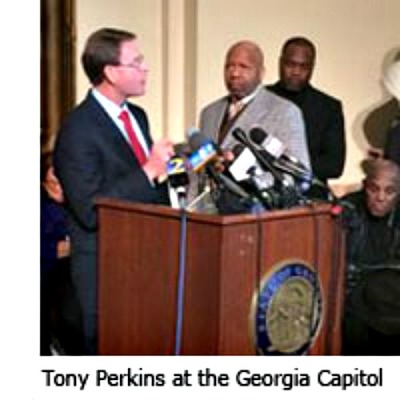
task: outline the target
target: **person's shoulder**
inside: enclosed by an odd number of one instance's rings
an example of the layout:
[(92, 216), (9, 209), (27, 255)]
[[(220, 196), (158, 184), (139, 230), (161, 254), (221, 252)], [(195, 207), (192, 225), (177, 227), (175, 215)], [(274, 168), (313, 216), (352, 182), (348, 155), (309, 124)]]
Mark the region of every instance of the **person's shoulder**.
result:
[(280, 89), (279, 82), (279, 81), (272, 84), (266, 84), (264, 87), (265, 89), (274, 93), (278, 93), (279, 89)]
[(326, 92), (321, 90), (322, 89), (318, 89), (311, 85), (309, 85), (307, 89), (312, 97), (316, 100), (323, 104), (334, 107), (341, 107), (341, 100), (338, 98)]
[(299, 107), (294, 103), (273, 92), (265, 87), (259, 94), (260, 100), (265, 108), (269, 110), (269, 114), (279, 115), (285, 118), (292, 118), (296, 120), (300, 119), (303, 120), (301, 111)]
[(86, 97), (82, 100), (74, 107), (69, 112), (64, 120), (64, 124), (68, 125), (69, 124), (73, 123), (77, 120), (85, 119), (86, 117), (90, 115), (97, 105), (96, 101), (89, 92)]
[(228, 96), (223, 96), (207, 104), (201, 109), (201, 114), (205, 113), (216, 110), (214, 109), (221, 107), (221, 105), (226, 104), (228, 100)]
[(344, 222), (346, 227), (353, 230), (358, 229), (361, 222), (364, 218), (366, 209), (365, 204), (364, 197), (364, 193), (362, 189), (347, 194), (339, 199), (339, 203), (343, 210), (343, 216)]
[(359, 189), (359, 190), (351, 192), (343, 196), (340, 200), (346, 203), (347, 202), (352, 204), (357, 207), (361, 207), (364, 201), (364, 193), (362, 189)]
[(268, 87), (264, 87), (264, 90), (260, 90), (259, 96), (266, 102), (271, 106), (278, 107), (284, 109), (296, 109), (297, 111), (298, 107), (291, 101), (286, 99), (279, 95), (275, 93)]
[(88, 138), (97, 135), (99, 124), (105, 114), (105, 112), (100, 105), (89, 92), (87, 96), (68, 113), (61, 123), (57, 137), (57, 143), (66, 140), (70, 141), (83, 140), (83, 138)]

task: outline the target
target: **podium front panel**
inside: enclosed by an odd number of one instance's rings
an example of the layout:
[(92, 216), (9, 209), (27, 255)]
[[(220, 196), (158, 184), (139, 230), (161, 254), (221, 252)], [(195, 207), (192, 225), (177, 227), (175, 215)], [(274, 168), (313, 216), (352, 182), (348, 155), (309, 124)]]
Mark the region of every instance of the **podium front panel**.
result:
[[(333, 218), (328, 207), (318, 207), (314, 209), (297, 209), (266, 213), (260, 216), (245, 215), (224, 217), (189, 214), (187, 222), (186, 261), (181, 355), (250, 355), (259, 353), (254, 316), (254, 308), (263, 284), (277, 267), (294, 260), (302, 262), (313, 270), (321, 288), (321, 320), (314, 338), (306, 353), (311, 354), (338, 354), (340, 350), (340, 336), (343, 289), (344, 246), (343, 233), (339, 222)], [(161, 207), (139, 205), (117, 201), (104, 200), (99, 202), (99, 355), (174, 355), (176, 332), (178, 279), (181, 223), (178, 211)]]

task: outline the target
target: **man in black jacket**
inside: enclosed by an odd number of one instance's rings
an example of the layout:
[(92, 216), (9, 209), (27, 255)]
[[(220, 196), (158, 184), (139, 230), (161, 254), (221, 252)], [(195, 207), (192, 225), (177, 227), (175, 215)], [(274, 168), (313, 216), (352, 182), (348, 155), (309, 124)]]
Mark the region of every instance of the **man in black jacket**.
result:
[[(275, 84), (267, 86), (269, 90), (293, 102), (302, 110), (305, 126), (312, 169), (317, 178), (325, 183), (332, 178), (338, 178), (343, 172), (346, 151), (344, 121), (342, 106), (340, 101), (312, 87), (310, 82), (315, 64), (316, 52), (314, 44), (304, 37), (293, 37), (286, 41), (282, 48), (279, 65), (280, 79)], [(325, 197), (326, 193), (314, 188), (309, 193), (310, 197)]]
[(345, 314), (343, 345), (344, 354), (359, 355), (369, 355), (400, 354), (400, 207), (399, 203), (400, 193), (400, 168), (390, 160), (376, 159), (366, 164), (366, 177), (363, 183), (363, 189), (347, 195), (343, 200), (346, 209), (351, 210), (349, 214), (347, 232), (347, 261), (348, 265), (346, 289)]

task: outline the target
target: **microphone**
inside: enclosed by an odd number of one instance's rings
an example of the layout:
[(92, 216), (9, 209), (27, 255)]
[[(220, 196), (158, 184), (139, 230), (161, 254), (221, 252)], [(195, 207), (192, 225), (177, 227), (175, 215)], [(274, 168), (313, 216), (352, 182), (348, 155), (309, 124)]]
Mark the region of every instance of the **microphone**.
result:
[(251, 151), (261, 168), (266, 172), (270, 172), (275, 179), (278, 183), (285, 187), (289, 187), (290, 185), (281, 172), (277, 170), (273, 164), (273, 160), (272, 156), (251, 141), (247, 136), (244, 131), (240, 128), (235, 128), (232, 133), (233, 137), (239, 142), (241, 143)]
[(225, 188), (242, 199), (245, 200), (251, 200), (251, 196), (243, 189), (234, 180), (217, 170), (213, 162), (217, 159), (220, 152), (217, 146), (214, 142), (197, 131), (189, 137), (189, 144), (193, 151), (188, 160), (192, 170), (198, 172), (204, 169), (217, 185)]
[(218, 150), (216, 145), (211, 139), (207, 138), (199, 132), (196, 132), (189, 137), (189, 145), (193, 152), (189, 155), (188, 159), (190, 166), (193, 171), (198, 172), (203, 169), (206, 165), (217, 158), (218, 154)]
[(306, 173), (310, 170), (302, 163), (294, 157), (289, 155), (285, 151), (285, 147), (283, 143), (279, 141), (279, 139), (271, 135), (269, 135), (263, 130), (259, 127), (251, 128), (249, 135), (252, 141), (257, 144), (261, 146), (272, 156), (274, 160), (277, 160), (287, 164), (288, 168), (292, 168), (297, 171)]
[(302, 190), (304, 191), (308, 190), (310, 186), (314, 184), (322, 187), (326, 189), (327, 185), (321, 181), (300, 161), (291, 155), (287, 154), (285, 151), (285, 146), (276, 137), (269, 135), (259, 127), (255, 127), (250, 131), (249, 135), (252, 141), (258, 145), (262, 146), (265, 151), (272, 157), (272, 162), (275, 167), (281, 171), (289, 174), (295, 178), (303, 182), (303, 185), (308, 185)]
[(184, 208), (186, 204), (187, 190), (189, 185), (189, 181), (187, 157), (190, 152), (190, 148), (188, 143), (182, 142), (184, 143), (178, 143), (174, 145), (174, 154), (169, 160), (166, 165), (166, 178), (168, 181), (170, 188), (174, 189), (176, 197), (171, 193), (169, 194), (173, 197), (170, 197), (172, 205), (176, 207), (176, 200), (178, 200), (179, 206), (180, 208)]
[(257, 162), (254, 156), (250, 150), (242, 144), (238, 142), (232, 150), (235, 158), (229, 167), (229, 171), (236, 181), (240, 182), (248, 179), (250, 174), (251, 170), (257, 168)]
[[(256, 144), (246, 135), (242, 129), (236, 128), (232, 133), (233, 137), (250, 149), (263, 171), (270, 173), (274, 179), (274, 183), (280, 185), (277, 187), (280, 198), (279, 204), (281, 208), (289, 208), (297, 205), (304, 200), (300, 194), (298, 188), (293, 183), (288, 181), (281, 171), (275, 165), (273, 157), (265, 150), (257, 144)], [(264, 193), (265, 189), (260, 191)]]
[(170, 185), (175, 191), (178, 197), (179, 206), (183, 208), (185, 207), (187, 191), (187, 188), (189, 184), (189, 177), (187, 172), (186, 163), (185, 159), (176, 153), (167, 163), (167, 175), (168, 181)]

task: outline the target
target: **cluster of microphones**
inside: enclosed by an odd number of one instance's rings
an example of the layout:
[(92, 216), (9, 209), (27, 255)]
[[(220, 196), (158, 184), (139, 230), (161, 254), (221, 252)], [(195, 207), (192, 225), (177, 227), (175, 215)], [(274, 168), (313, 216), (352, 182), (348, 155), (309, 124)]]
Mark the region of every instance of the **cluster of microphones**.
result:
[(224, 160), (222, 151), (217, 144), (194, 128), (188, 131), (188, 144), (177, 145), (175, 149), (176, 153), (167, 164), (167, 171), (169, 184), (177, 193), (181, 208), (185, 207), (190, 172), (206, 174), (217, 194), (223, 192), (231, 194), (231, 199), (235, 198), (249, 209), (255, 208), (263, 210), (282, 209), (304, 204), (310, 201), (305, 193), (314, 185), (326, 188), (325, 184), (316, 178), (311, 171), (301, 162), (287, 153), (284, 146), (276, 137), (269, 135), (262, 129), (254, 126), (248, 133), (239, 128), (234, 129), (232, 134), (237, 143), (230, 151), (233, 159), (230, 161)]

